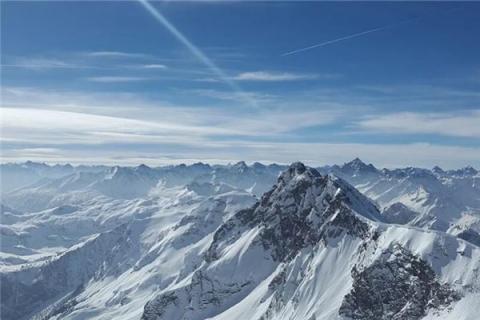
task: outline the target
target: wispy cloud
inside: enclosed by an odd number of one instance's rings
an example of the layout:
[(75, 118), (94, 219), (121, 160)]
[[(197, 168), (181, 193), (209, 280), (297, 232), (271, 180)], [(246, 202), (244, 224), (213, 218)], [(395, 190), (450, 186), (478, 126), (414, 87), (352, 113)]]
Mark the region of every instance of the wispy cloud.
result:
[(124, 52), (118, 51), (91, 51), (93, 52), (88, 52), (84, 53), (85, 56), (92, 57), (96, 57), (115, 58), (147, 58), (151, 57), (149, 54), (141, 53)]
[(95, 77), (88, 77), (85, 79), (92, 82), (107, 83), (116, 83), (129, 82), (148, 81), (152, 80), (152, 78), (144, 77), (121, 76), (99, 76)]
[(213, 127), (191, 125), (158, 120), (152, 121), (133, 119), (95, 114), (43, 109), (11, 108), (1, 108), (1, 114), (3, 119), (2, 140), (8, 142), (19, 142), (44, 145), (44, 144), (59, 145), (75, 143), (86, 145), (121, 142), (180, 143), (190, 143), (197, 140), (195, 137), (212, 134), (222, 134), (231, 133), (231, 131)]
[(162, 64), (147, 64), (139, 66), (144, 69), (167, 69), (168, 67), (166, 65)]
[(238, 81), (265, 81), (269, 82), (288, 81), (310, 80), (315, 79), (319, 76), (318, 75), (312, 74), (300, 74), (284, 72), (277, 72), (257, 71), (252, 72), (243, 72), (232, 78)]
[[(54, 57), (8, 57), (3, 59), (1, 68), (17, 68), (26, 69), (34, 71), (49, 71), (57, 69), (72, 69), (72, 71), (76, 69), (105, 70), (123, 70), (127, 71), (135, 69), (140, 70), (167, 70), (174, 73), (178, 73), (182, 71), (177, 68), (168, 70), (169, 68), (166, 64), (160, 63), (158, 58), (141, 53), (132, 53), (109, 51), (100, 51), (96, 52), (85, 52), (81, 53), (57, 55)], [(142, 58), (142, 63), (133, 63), (132, 58)], [(91, 57), (98, 57), (117, 58), (115, 59), (91, 59)], [(188, 69), (188, 72), (193, 73), (193, 69)]]
[(372, 93), (377, 93), (387, 95), (390, 97), (395, 96), (401, 96), (415, 99), (441, 97), (442, 99), (449, 98), (480, 98), (480, 92), (477, 90), (471, 90), (464, 88), (454, 88), (445, 86), (422, 84), (405, 84), (401, 85), (365, 85), (357, 86), (357, 88)]
[(188, 93), (192, 93), (203, 96), (220, 100), (229, 101), (233, 101), (241, 103), (248, 99), (249, 100), (253, 100), (257, 103), (273, 102), (276, 97), (275, 95), (261, 92), (250, 91), (234, 92), (233, 93), (229, 91), (210, 89), (195, 89), (193, 90), (187, 90)]
[(370, 131), (399, 134), (433, 134), (457, 137), (480, 137), (480, 109), (475, 111), (448, 113), (420, 113), (410, 112), (394, 113), (385, 115), (371, 116), (358, 122), (359, 127)]
[(339, 111), (307, 111), (300, 113), (289, 108), (278, 107), (272, 108), (243, 110), (240, 115), (237, 110), (226, 108), (200, 107), (185, 107), (161, 103), (117, 94), (107, 95), (100, 95), (84, 93), (67, 93), (63, 95), (56, 92), (50, 96), (45, 92), (26, 89), (7, 88), (2, 111), (3, 128), (2, 136), (3, 140), (34, 144), (63, 144), (76, 143), (87, 144), (133, 142), (163, 142), (191, 144), (197, 143), (198, 139), (203, 139), (203, 144), (233, 136), (246, 136), (260, 139), (284, 134), (301, 128), (332, 123), (337, 119)]
[(49, 58), (16, 58), (12, 63), (2, 64), (2, 67), (8, 67), (21, 68), (33, 70), (59, 69), (67, 69), (88, 68), (89, 66), (79, 64), (59, 59)]

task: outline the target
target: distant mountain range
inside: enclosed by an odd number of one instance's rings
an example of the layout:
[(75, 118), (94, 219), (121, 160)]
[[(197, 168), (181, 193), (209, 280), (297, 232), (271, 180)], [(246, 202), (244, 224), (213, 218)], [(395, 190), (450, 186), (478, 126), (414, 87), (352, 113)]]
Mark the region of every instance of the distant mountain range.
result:
[(476, 319), (480, 300), (480, 173), (472, 167), (455, 170), (409, 168), (397, 169), (380, 169), (357, 158), (347, 164), (312, 168), (297, 162), (289, 166), (238, 163), (230, 165), (210, 165), (201, 163), (153, 168), (143, 165), (132, 167), (49, 165), (30, 162), (1, 165), (2, 198), (0, 240), (1, 319), (172, 319), (200, 320), (205, 319), (308, 319)]
[(391, 223), (404, 224), (425, 228), (443, 231), (456, 235), (480, 245), (480, 184), (480, 173), (472, 167), (467, 167), (462, 169), (445, 171), (436, 166), (431, 170), (411, 167), (407, 168), (390, 170), (386, 169), (379, 170), (371, 164), (367, 165), (358, 158), (341, 166), (318, 168), (321, 172), (335, 175), (347, 181), (379, 205), (386, 220)]

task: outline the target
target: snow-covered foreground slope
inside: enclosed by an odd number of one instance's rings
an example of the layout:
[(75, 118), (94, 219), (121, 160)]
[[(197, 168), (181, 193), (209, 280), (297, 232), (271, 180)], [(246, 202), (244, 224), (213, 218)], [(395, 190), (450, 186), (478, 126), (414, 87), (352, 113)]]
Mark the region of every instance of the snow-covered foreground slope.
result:
[[(277, 166), (248, 165), (241, 164), (213, 167), (202, 164), (155, 169), (144, 166), (132, 168), (113, 168), (97, 172), (78, 173), (44, 181), (10, 193), (8, 200), (37, 199), (37, 203), (22, 210), (8, 202), (1, 210), (1, 319), (258, 319), (477, 319), (476, 308), (480, 303), (480, 247), (444, 232), (390, 223), (392, 215), (398, 219), (409, 219), (411, 212), (386, 215), (370, 200), (342, 179), (324, 175), (299, 163), (293, 164), (282, 173), (273, 187), (260, 198), (254, 197), (281, 168)], [(470, 226), (472, 221), (458, 220)]]
[[(62, 318), (75, 308), (79, 308), (81, 319), (98, 317), (99, 319), (114, 318), (123, 314), (129, 314), (127, 318), (137, 319), (149, 296), (159, 288), (170, 284), (182, 274), (190, 272), (198, 262), (199, 252), (208, 241), (211, 234), (222, 221), (238, 210), (253, 203), (256, 199), (246, 192), (235, 190), (224, 193), (200, 196), (184, 187), (158, 189), (147, 201), (139, 199), (127, 201), (99, 202), (92, 206), (62, 215), (51, 215), (50, 211), (26, 216), (19, 215), (19, 221), (12, 225), (22, 229), (25, 234), (25, 245), (10, 245), (23, 240), (17, 235), (2, 235), (3, 266), (2, 270), (2, 319), (23, 319)], [(55, 235), (55, 241), (51, 241), (51, 235)], [(76, 318), (74, 311), (69, 317)], [(7, 254), (5, 250), (16, 251)], [(12, 261), (14, 255), (19, 258)]]

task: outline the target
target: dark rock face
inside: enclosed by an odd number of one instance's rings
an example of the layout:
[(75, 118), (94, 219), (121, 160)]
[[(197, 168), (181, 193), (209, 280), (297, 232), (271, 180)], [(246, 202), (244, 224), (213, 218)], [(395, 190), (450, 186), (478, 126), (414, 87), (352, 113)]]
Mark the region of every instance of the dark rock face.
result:
[(477, 232), (471, 229), (467, 229), (457, 234), (457, 237), (470, 242), (478, 246), (480, 246), (480, 234)]
[(164, 313), (165, 308), (169, 305), (173, 304), (174, 306), (178, 305), (178, 298), (175, 292), (169, 292), (147, 303), (144, 308), (144, 312), (141, 319), (143, 320), (150, 319), (161, 318)]
[(385, 320), (389, 319), (402, 320), (413, 320), (422, 318), (429, 309), (441, 309), (446, 307), (452, 302), (461, 297), (447, 285), (438, 282), (432, 269), (426, 262), (397, 244), (392, 250), (385, 251), (380, 258), (371, 265), (360, 271), (355, 266), (352, 270), (353, 287), (350, 293), (345, 296), (339, 311), (340, 315), (350, 319), (367, 320)]
[(204, 274), (201, 270), (197, 270), (193, 275), (191, 283), (187, 286), (183, 288), (165, 293), (148, 302), (144, 307), (144, 311), (141, 320), (171, 319), (172, 314), (183, 313), (181, 320), (189, 318), (188, 313), (193, 311), (205, 315), (205, 318), (209, 318), (207, 310), (209, 306), (214, 306), (220, 308), (223, 303), (234, 295), (241, 294), (243, 289), (252, 285), (249, 281), (238, 283), (231, 283), (225, 284)]
[(386, 222), (390, 223), (401, 224), (406, 224), (413, 220), (418, 214), (401, 203), (396, 202), (384, 210), (382, 213)]

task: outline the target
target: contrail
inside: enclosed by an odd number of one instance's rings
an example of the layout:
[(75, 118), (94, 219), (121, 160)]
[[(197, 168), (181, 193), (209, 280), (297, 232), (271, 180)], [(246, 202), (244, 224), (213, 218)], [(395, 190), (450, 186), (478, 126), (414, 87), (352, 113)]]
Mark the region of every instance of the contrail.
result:
[(256, 104), (253, 100), (249, 98), (247, 94), (233, 81), (209, 58), (196, 46), (187, 38), (164, 16), (154, 7), (146, 0), (138, 0), (149, 13), (160, 23), (179, 41), (197, 58), (206, 66), (217, 76), (223, 81), (236, 93), (243, 99), (247, 100), (251, 104)]
[(388, 25), (375, 28), (360, 32), (349, 35), (335, 39), (327, 41), (317, 44), (299, 49), (284, 53), (282, 56), (286, 56), (291, 55), (305, 51), (320, 47), (326, 46), (335, 43), (354, 38), (371, 33), (383, 30), (402, 24), (410, 22), (416, 20), (418, 20), (418, 18), (413, 18), (415, 19), (410, 19), (402, 21), (398, 23)]

